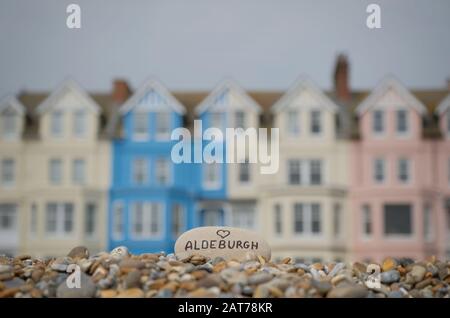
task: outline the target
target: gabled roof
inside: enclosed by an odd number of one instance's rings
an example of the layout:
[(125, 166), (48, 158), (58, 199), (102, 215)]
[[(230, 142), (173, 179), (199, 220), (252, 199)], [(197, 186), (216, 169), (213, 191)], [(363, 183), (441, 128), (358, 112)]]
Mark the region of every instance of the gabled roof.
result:
[(93, 100), (79, 84), (70, 78), (65, 80), (37, 107), (36, 111), (39, 115), (49, 110), (54, 104), (61, 96), (69, 91), (75, 94), (83, 100), (86, 104), (88, 106), (95, 112), (99, 112), (100, 108), (97, 103)]
[(140, 87), (120, 108), (120, 112), (122, 115), (128, 112), (138, 105), (141, 100), (145, 97), (148, 92), (154, 91), (165, 99), (163, 102), (172, 108), (176, 112), (181, 114), (185, 114), (186, 110), (184, 106), (177, 100), (167, 88), (158, 81), (154, 79), (147, 79)]
[(380, 98), (390, 89), (392, 89), (401, 95), (406, 101), (408, 106), (412, 107), (418, 112), (422, 115), (427, 114), (427, 109), (423, 103), (418, 99), (397, 79), (393, 76), (389, 75), (382, 80), (375, 88), (372, 92), (356, 109), (356, 112), (359, 116), (365, 112), (375, 105), (379, 98)]
[(243, 88), (234, 81), (228, 78), (221, 81), (214, 89), (195, 109), (195, 113), (198, 115), (202, 114), (215, 105), (222, 95), (228, 91), (232, 91), (235, 92), (245, 101), (243, 106), (248, 106), (254, 109), (258, 113), (262, 111), (261, 107)]
[(284, 108), (291, 104), (294, 99), (304, 90), (312, 91), (316, 97), (320, 100), (320, 105), (334, 112), (338, 110), (338, 106), (316, 85), (313, 81), (306, 77), (300, 77), (276, 103), (271, 107), (271, 112), (276, 113), (281, 112)]
[(10, 107), (12, 107), (21, 115), (25, 114), (25, 108), (18, 100), (14, 95), (9, 95), (0, 101), (0, 113), (2, 113), (2, 112)]
[(450, 94), (449, 94), (440, 102), (435, 111), (438, 115), (441, 115), (447, 111), (450, 107)]

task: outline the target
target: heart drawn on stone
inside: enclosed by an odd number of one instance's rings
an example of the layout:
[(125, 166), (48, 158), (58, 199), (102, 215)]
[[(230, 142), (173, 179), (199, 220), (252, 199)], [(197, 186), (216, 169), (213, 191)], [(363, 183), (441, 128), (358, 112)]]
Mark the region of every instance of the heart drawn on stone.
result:
[(229, 230), (218, 230), (217, 229), (216, 234), (219, 236), (223, 239), (224, 239), (230, 235), (231, 234)]

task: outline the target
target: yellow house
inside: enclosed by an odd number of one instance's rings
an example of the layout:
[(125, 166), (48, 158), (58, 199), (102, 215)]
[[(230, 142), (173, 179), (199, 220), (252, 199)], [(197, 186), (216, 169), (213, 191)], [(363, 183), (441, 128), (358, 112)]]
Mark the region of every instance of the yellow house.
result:
[(312, 261), (342, 259), (346, 259), (346, 236), (350, 226), (343, 220), (348, 220), (346, 199), (348, 183), (347, 151), (348, 143), (340, 138), (336, 124), (339, 107), (310, 80), (305, 78), (296, 82), (271, 108), (274, 118), (273, 127), (279, 127), (280, 143), (280, 167), (278, 173), (264, 178), (260, 187), (261, 222), (264, 226), (263, 231), (272, 248), (274, 258), (296, 257), (304, 261)]
[(44, 94), (21, 94), (19, 99), (26, 108), (26, 128), (21, 139), (16, 148), (20, 153), (16, 169), (19, 177), (18, 184), (21, 195), (18, 206), (19, 243), (17, 250), (22, 253), (29, 253), (39, 256), (63, 255), (74, 246), (85, 245), (93, 252), (106, 249), (106, 223), (107, 199), (110, 170), (110, 148), (108, 140), (108, 113), (113, 103), (107, 95), (98, 95), (90, 96), (73, 80), (66, 80), (52, 93), (48, 96)]

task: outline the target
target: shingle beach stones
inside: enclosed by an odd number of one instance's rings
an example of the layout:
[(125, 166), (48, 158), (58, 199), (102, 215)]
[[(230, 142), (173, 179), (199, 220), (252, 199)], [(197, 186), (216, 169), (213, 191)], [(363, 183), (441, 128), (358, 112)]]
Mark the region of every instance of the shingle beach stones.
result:
[(210, 226), (208, 227), (199, 227), (188, 231), (182, 234), (175, 243), (175, 254), (180, 259), (184, 259), (194, 255), (201, 255), (212, 258), (217, 257), (221, 257), (226, 260), (234, 259), (240, 261), (254, 259), (260, 256), (269, 261), (271, 256), (271, 251), (267, 242), (256, 233), (248, 230), (230, 227), (218, 227)]

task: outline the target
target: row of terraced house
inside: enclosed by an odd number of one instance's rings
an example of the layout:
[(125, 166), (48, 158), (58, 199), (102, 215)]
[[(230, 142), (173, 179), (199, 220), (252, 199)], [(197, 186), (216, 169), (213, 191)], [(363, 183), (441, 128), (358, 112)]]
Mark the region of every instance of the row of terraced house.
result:
[[(65, 80), (52, 93), (20, 92), (0, 100), (0, 254), (28, 253), (39, 256), (63, 255), (74, 245), (85, 245), (94, 252), (125, 244), (133, 252), (172, 251), (176, 237), (190, 228), (206, 225), (226, 225), (251, 229), (259, 232), (268, 240), (275, 258), (290, 256), (304, 261), (373, 259), (377, 260), (390, 255), (420, 258), (432, 255), (448, 257), (450, 253), (450, 87), (438, 90), (409, 90), (393, 76), (387, 76), (371, 91), (350, 90), (348, 61), (339, 55), (334, 72), (334, 89), (328, 93), (320, 89), (308, 78), (300, 78), (285, 92), (247, 91), (230, 79), (223, 80), (210, 92), (172, 92), (155, 79), (148, 80), (133, 92), (124, 80), (114, 80), (112, 93), (99, 94), (87, 92), (73, 80)], [(248, 127), (279, 128), (279, 169), (276, 174), (260, 174), (259, 163), (173, 163), (170, 152), (177, 141), (171, 139), (171, 131), (183, 126), (193, 133), (193, 124), (196, 119), (202, 120), (203, 128)]]

